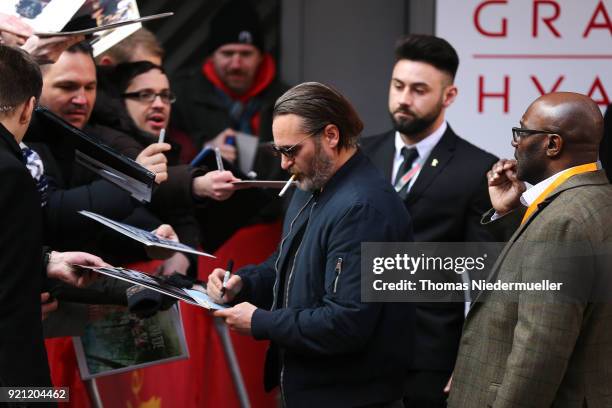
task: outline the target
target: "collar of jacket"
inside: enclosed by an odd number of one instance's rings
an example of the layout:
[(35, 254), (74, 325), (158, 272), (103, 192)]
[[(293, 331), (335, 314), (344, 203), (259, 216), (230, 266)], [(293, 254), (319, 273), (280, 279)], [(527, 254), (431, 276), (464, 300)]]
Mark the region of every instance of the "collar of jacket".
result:
[(23, 155), (20, 148), (13, 135), (0, 123), (0, 140), (4, 142), (13, 153), (19, 158), (21, 162), (26, 163)]
[(207, 79), (215, 86), (231, 97), (233, 99), (244, 103), (250, 99), (264, 91), (272, 82), (276, 75), (276, 71), (275, 62), (271, 55), (266, 53), (264, 54), (253, 84), (251, 88), (247, 92), (242, 95), (238, 95), (231, 91), (222, 81), (218, 76), (214, 68), (213, 62), (210, 58), (205, 61), (202, 67), (202, 72)]
[(410, 204), (418, 199), (422, 194), (432, 183), (435, 178), (441, 173), (452, 158), (456, 149), (457, 136), (448, 124), (446, 131), (436, 145), (434, 146), (426, 160), (413, 185), (409, 191), (405, 201)]
[(315, 201), (322, 204), (335, 194), (335, 192), (342, 184), (346, 178), (350, 177), (352, 170), (365, 160), (366, 160), (366, 156), (362, 153), (360, 149), (358, 148), (354, 155), (341, 167), (336, 172), (325, 185), (322, 190), (323, 191), (313, 193)]
[(589, 185), (603, 185), (610, 184), (604, 170), (600, 169), (599, 170), (575, 175), (570, 178), (553, 190), (549, 195), (540, 205), (551, 202), (554, 198), (563, 192), (574, 188)]

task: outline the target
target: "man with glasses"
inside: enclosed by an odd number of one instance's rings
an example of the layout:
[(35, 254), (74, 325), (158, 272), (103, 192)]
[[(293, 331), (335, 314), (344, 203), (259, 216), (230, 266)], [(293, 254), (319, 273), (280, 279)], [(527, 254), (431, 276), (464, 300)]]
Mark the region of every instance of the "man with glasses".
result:
[(357, 139), (364, 126), (350, 103), (336, 91), (320, 83), (304, 83), (293, 88), (277, 100), (273, 115), (274, 148), (281, 154), (281, 167), (295, 176), (298, 186), (287, 211), (282, 240), (276, 252), (264, 264), (242, 268), (228, 280), (222, 293), (224, 271), (216, 268), (208, 278), (208, 292), (215, 300), (234, 304), (231, 308), (216, 312), (232, 329), (255, 338), (271, 340), (265, 367), (265, 386), (268, 391), (280, 384), (284, 407), (330, 407), (351, 406), (402, 407), (403, 382), (406, 365), (412, 356), (413, 306), (408, 303), (361, 303), (361, 243), (369, 241), (383, 242), (412, 241), (410, 218), (396, 194), (357, 147)]
[[(61, 248), (87, 245), (89, 250), (105, 248), (103, 253), (110, 263), (121, 263), (131, 260), (147, 258), (141, 247), (133, 245), (129, 240), (118, 240), (113, 236), (103, 240), (95, 238), (100, 230), (75, 211), (85, 209), (144, 228), (153, 229), (162, 223), (152, 213), (131, 198), (129, 194), (99, 177), (75, 161), (75, 146), (70, 139), (42, 128), (39, 121), (34, 120), (24, 140), (41, 158), (45, 176), (49, 183), (49, 199), (46, 208), (46, 226), (50, 243)], [(43, 83), (40, 104), (75, 127), (95, 137), (116, 131), (107, 127), (89, 124), (96, 97), (97, 78), (90, 44), (83, 42), (72, 46), (62, 53), (55, 64), (42, 67)], [(148, 162), (140, 163), (156, 174), (156, 180), (159, 184), (167, 179), (167, 164), (162, 152), (170, 147), (166, 143), (161, 145)]]
[[(172, 110), (172, 105), (176, 100), (167, 76), (163, 68), (148, 61), (141, 61), (129, 63), (119, 64), (106, 74), (105, 81), (113, 84), (113, 89), (105, 90), (110, 94), (116, 94), (122, 102), (113, 106), (113, 112), (107, 111), (109, 107), (96, 106), (95, 116), (98, 121), (102, 120), (101, 109), (105, 111), (104, 123), (110, 126), (118, 127), (119, 132), (105, 132), (98, 135), (102, 141), (119, 152), (137, 161), (146, 151), (158, 145), (160, 132), (167, 130)], [(200, 203), (207, 205), (209, 200), (224, 201), (233, 195), (235, 188), (231, 182), (238, 180), (231, 172), (192, 166), (180, 163), (180, 147), (172, 140), (168, 140), (164, 143), (172, 147), (163, 153), (167, 159), (168, 179), (155, 190), (150, 208), (164, 221), (177, 226), (177, 232), (183, 242), (193, 246), (199, 246), (200, 228), (193, 214), (206, 211)], [(185, 273), (189, 266), (189, 259), (183, 254), (177, 253), (164, 263), (160, 272), (170, 274), (174, 272)], [(215, 231), (206, 230), (209, 235)], [(195, 266), (195, 257), (192, 261)]]
[(499, 160), (487, 174), (493, 208), (482, 218), (508, 242), (489, 275), (489, 282), (535, 283), (547, 280), (564, 283), (561, 288), (518, 292), (494, 290), (482, 293), (473, 305), (466, 319), (449, 397), (449, 407), (568, 407), (573, 406), (612, 407), (612, 378), (608, 364), (612, 359), (612, 313), (610, 276), (612, 187), (598, 164), (598, 149), (603, 135), (603, 118), (596, 103), (584, 95), (563, 92), (544, 95), (532, 103), (524, 114), (518, 127), (512, 129), (512, 145), (515, 149), (515, 160)]
[[(453, 47), (443, 39), (427, 35), (410, 35), (399, 40), (395, 48), (396, 59), (389, 86), (389, 110), (394, 129), (380, 135), (364, 138), (361, 143), (364, 151), (398, 192), (413, 220), (415, 240), (423, 242), (468, 242), (491, 241), (492, 237), (480, 224), (480, 215), (490, 207), (486, 186), (485, 173), (497, 159), (493, 156), (457, 136), (445, 119), (445, 112), (455, 101), (458, 91), (453, 81), (460, 61)], [(443, 391), (453, 369), (464, 317), (464, 303), (422, 303), (417, 306), (416, 356), (410, 368), (406, 389), (406, 406), (434, 408), (445, 406), (446, 395)]]

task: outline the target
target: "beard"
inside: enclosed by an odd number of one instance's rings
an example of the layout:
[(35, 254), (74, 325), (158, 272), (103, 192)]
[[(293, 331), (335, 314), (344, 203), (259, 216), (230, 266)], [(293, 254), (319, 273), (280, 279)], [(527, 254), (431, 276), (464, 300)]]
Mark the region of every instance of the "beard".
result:
[[(390, 113), (391, 119), (395, 130), (404, 135), (409, 136), (421, 133), (433, 124), (439, 116), (443, 107), (441, 99), (433, 109), (421, 116), (406, 107), (401, 107)], [(409, 115), (406, 117), (396, 117), (395, 113), (403, 113)]]
[(321, 142), (319, 138), (314, 138), (315, 148), (315, 152), (310, 165), (310, 171), (299, 174), (299, 188), (305, 191), (313, 192), (322, 189), (332, 176), (333, 166), (333, 160), (325, 153), (321, 147)]
[(515, 158), (517, 161), (517, 178), (530, 184), (534, 185), (543, 180), (546, 173), (546, 161), (543, 157), (544, 153), (540, 151), (540, 146), (537, 142), (526, 146), (520, 154), (518, 148), (515, 152)]

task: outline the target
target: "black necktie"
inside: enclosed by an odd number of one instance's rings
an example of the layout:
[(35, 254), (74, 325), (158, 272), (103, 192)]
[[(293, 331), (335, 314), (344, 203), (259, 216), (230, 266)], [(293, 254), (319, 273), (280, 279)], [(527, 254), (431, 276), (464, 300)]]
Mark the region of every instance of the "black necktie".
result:
[[(395, 178), (394, 185), (397, 188), (401, 182), (401, 178), (410, 170), (414, 162), (418, 157), (418, 152), (416, 148), (412, 148), (402, 147), (401, 153), (404, 158), (403, 162), (399, 168)], [(401, 191), (407, 191), (406, 185)]]

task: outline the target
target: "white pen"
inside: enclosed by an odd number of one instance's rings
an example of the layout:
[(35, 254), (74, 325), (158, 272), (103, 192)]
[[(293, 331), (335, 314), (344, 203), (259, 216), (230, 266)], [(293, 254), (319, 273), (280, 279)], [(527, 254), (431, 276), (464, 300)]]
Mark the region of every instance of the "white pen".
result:
[(219, 148), (216, 148), (214, 149), (217, 166), (219, 171), (224, 171), (224, 167), (223, 165), (221, 153)]
[(288, 189), (292, 184), (296, 176), (293, 174), (282, 189), (278, 195), (280, 197), (281, 197), (285, 194)]
[(164, 143), (165, 139), (166, 128), (162, 128), (159, 134), (158, 143)]
[(228, 264), (225, 272), (221, 290), (221, 297), (223, 297), (225, 293), (227, 284), (230, 278), (231, 274), (234, 264), (233, 260), (229, 259)]

